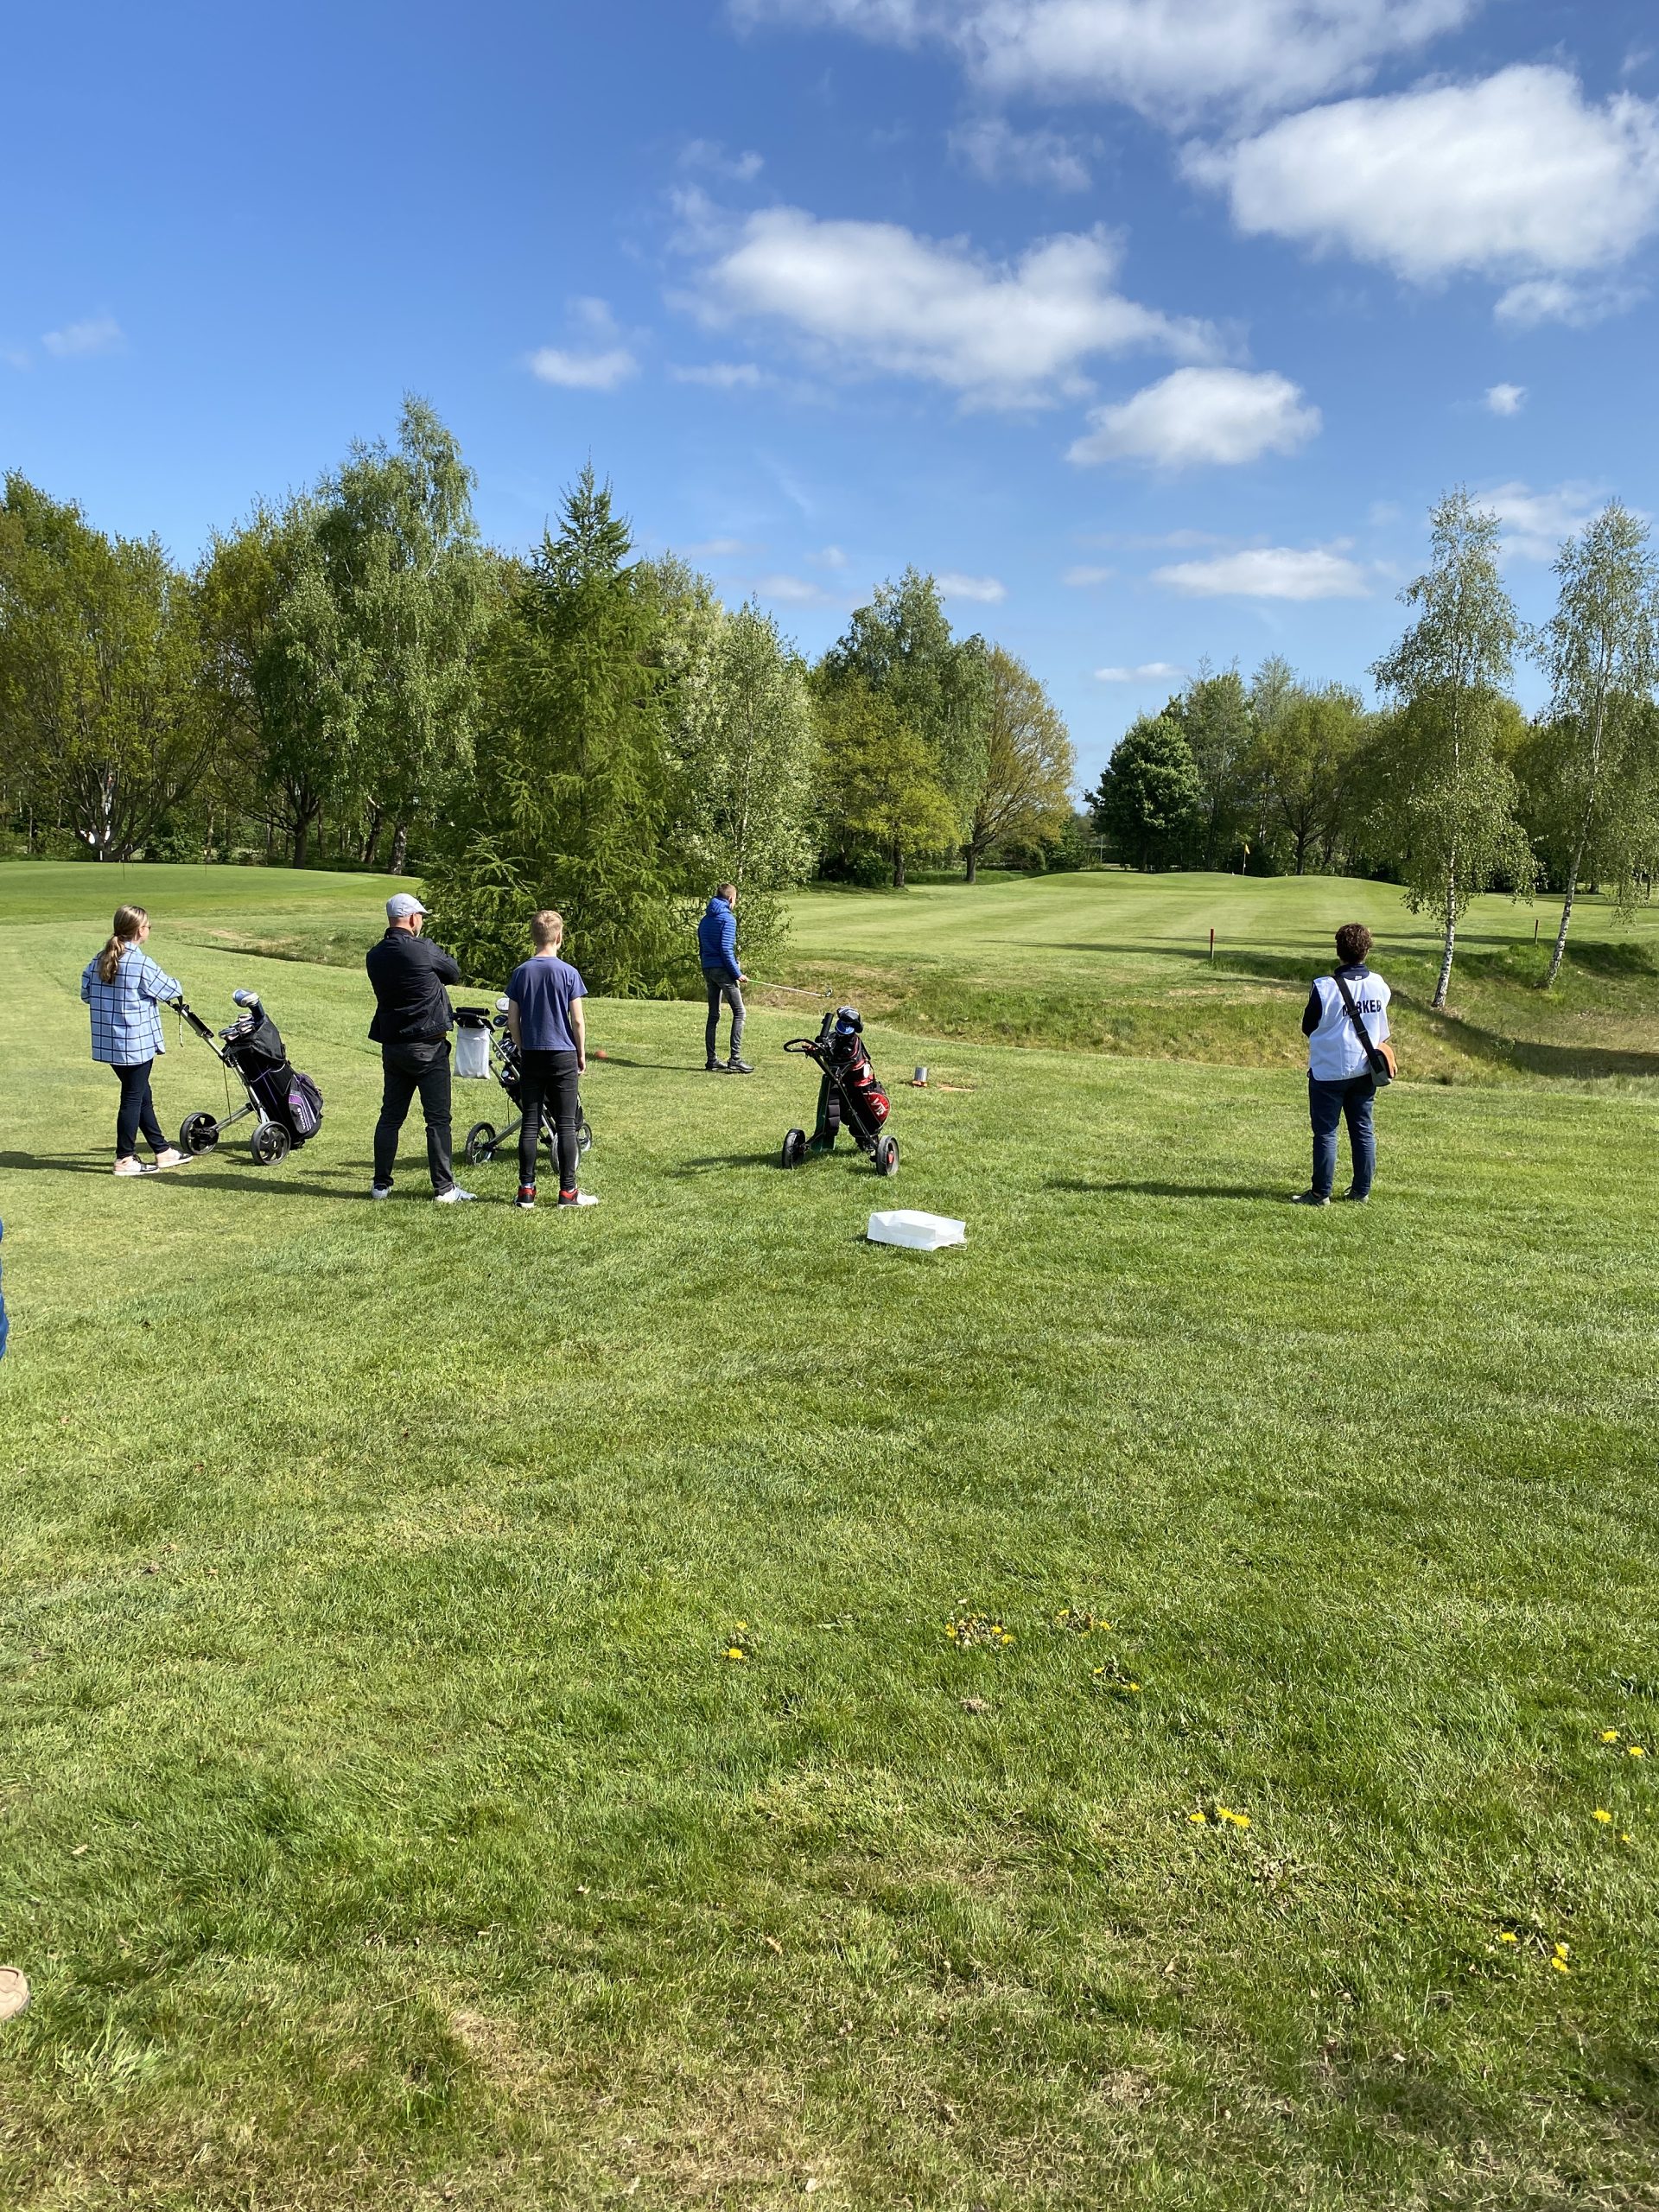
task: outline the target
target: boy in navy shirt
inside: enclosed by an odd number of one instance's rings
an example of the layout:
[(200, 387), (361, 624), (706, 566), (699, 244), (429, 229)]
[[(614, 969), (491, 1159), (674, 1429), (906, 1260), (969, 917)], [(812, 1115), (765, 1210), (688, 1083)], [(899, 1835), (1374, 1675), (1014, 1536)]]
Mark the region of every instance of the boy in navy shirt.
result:
[(591, 1205), (598, 1200), (577, 1188), (578, 1078), (586, 1069), (583, 981), (576, 969), (560, 957), (563, 925), (560, 913), (544, 909), (531, 918), (535, 955), (515, 969), (507, 984), (509, 1036), (519, 1049), (521, 1067), (518, 1209), (531, 1210), (536, 1203), (537, 1162), (543, 1100), (550, 1101), (556, 1133), (560, 1206)]

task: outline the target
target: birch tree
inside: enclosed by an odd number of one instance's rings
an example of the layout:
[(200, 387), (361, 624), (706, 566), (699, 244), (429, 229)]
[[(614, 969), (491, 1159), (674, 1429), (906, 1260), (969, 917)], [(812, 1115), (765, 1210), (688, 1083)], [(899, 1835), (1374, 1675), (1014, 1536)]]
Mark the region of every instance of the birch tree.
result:
[(1561, 830), (1564, 876), (1561, 912), (1546, 982), (1553, 985), (1563, 963), (1578, 887), (1587, 866), (1613, 884), (1621, 906), (1630, 903), (1637, 874), (1650, 875), (1659, 837), (1649, 707), (1659, 664), (1659, 569), (1645, 524), (1616, 499), (1562, 548), (1554, 568), (1560, 586), (1557, 611), (1536, 638), (1535, 651), (1553, 689), (1548, 807)]
[(1454, 960), (1457, 927), (1473, 898), (1502, 875), (1529, 897), (1536, 873), (1536, 861), (1516, 813), (1517, 785), (1497, 744), (1504, 689), (1510, 677), (1522, 629), (1497, 568), (1498, 523), (1459, 488), (1444, 496), (1431, 512), (1431, 565), (1400, 594), (1418, 615), (1396, 647), (1372, 669), (1378, 687), (1402, 709), (1391, 725), (1395, 756), (1386, 794), (1410, 910), (1434, 913), (1443, 931), (1442, 957), (1432, 1005), (1445, 1007)]

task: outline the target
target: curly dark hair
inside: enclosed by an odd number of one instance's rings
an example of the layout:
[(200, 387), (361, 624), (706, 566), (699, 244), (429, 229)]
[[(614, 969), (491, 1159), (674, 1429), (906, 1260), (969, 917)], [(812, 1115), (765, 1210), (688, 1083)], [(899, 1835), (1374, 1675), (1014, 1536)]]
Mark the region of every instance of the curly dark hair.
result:
[(1362, 965), (1373, 943), (1371, 933), (1363, 924), (1353, 922), (1343, 925), (1336, 931), (1335, 942), (1339, 962), (1344, 967)]

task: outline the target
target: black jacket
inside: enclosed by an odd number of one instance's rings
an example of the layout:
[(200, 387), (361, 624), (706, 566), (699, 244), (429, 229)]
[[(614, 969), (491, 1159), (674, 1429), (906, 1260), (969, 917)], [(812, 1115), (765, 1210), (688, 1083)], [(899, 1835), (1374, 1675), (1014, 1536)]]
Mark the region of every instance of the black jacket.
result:
[(461, 982), (460, 969), (452, 956), (434, 942), (404, 931), (390, 928), (367, 954), (365, 966), (377, 1001), (377, 1009), (369, 1031), (370, 1039), (383, 1044), (437, 1043), (443, 1039), (453, 1025), (453, 1011), (445, 985)]

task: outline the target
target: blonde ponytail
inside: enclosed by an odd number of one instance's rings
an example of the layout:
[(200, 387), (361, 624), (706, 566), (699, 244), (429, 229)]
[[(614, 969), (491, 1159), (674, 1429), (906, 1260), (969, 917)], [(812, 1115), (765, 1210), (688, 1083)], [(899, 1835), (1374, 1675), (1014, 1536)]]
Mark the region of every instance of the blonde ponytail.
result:
[(96, 968), (99, 981), (108, 986), (116, 980), (123, 954), (137, 939), (139, 929), (148, 919), (147, 909), (136, 906), (123, 906), (117, 910), (113, 918), (112, 935), (98, 956)]

